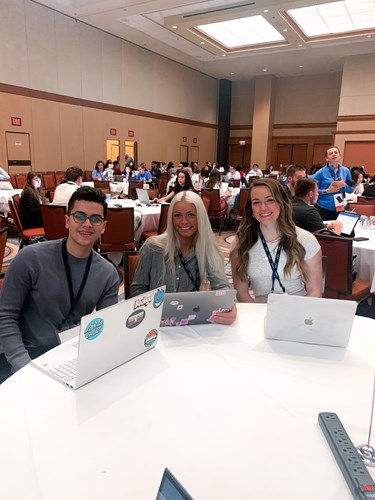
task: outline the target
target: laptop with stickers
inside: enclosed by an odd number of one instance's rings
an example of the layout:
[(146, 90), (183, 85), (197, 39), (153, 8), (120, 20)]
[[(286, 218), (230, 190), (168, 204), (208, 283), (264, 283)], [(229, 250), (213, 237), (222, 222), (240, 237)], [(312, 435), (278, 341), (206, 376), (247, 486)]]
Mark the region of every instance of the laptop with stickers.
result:
[(346, 348), (348, 344), (357, 306), (356, 301), (319, 298), (314, 297), (296, 296), (284, 294), (268, 294), (267, 310), (265, 321), (264, 334), (266, 339), (278, 340)]
[(65, 343), (58, 346), (32, 361), (32, 365), (58, 380), (71, 388), (76, 389), (92, 381), (111, 370), (155, 347), (157, 341), (161, 315), (165, 294), (165, 286), (153, 290), (110, 307), (97, 311), (85, 316), (81, 320), (79, 336), (72, 339)]
[(148, 206), (152, 204), (154, 204), (153, 200), (150, 200), (148, 191), (149, 190), (145, 189), (136, 188), (136, 190), (137, 196), (141, 204), (144, 205)]
[(222, 311), (229, 311), (235, 302), (236, 294), (236, 290), (232, 289), (223, 290), (192, 292), (166, 293), (165, 297), (160, 326), (162, 327), (177, 326), (197, 325), (201, 324), (212, 323), (212, 317), (215, 312)]

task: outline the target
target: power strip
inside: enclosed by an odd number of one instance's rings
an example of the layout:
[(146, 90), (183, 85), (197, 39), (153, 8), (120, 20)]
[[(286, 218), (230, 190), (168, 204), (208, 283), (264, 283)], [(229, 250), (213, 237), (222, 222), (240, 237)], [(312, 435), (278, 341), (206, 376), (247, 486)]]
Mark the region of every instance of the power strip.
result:
[(324, 412), (319, 414), (318, 421), (344, 477), (350, 489), (354, 499), (365, 500), (375, 500), (375, 483), (358, 455), (357, 451), (345, 430), (337, 414), (329, 412)]

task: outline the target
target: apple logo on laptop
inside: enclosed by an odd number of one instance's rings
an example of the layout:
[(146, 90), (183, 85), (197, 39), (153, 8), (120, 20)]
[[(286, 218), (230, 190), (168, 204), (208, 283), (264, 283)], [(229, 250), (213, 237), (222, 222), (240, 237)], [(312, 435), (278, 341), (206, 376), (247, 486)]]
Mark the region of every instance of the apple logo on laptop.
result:
[(198, 306), (197, 306), (193, 308), (194, 313), (195, 312), (199, 312), (200, 311), (200, 307)]
[(306, 318), (304, 321), (305, 324), (307, 325), (311, 325), (313, 324), (313, 320), (310, 316), (310, 318)]

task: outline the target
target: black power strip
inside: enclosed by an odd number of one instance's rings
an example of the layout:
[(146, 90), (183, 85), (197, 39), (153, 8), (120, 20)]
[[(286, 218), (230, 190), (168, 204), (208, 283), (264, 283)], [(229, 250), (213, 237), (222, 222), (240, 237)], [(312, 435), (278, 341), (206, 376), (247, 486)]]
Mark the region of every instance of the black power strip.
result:
[(353, 498), (361, 500), (375, 500), (375, 484), (358, 454), (356, 449), (345, 430), (337, 414), (329, 412), (324, 412), (319, 414), (319, 424), (325, 436), (337, 462), (351, 491)]

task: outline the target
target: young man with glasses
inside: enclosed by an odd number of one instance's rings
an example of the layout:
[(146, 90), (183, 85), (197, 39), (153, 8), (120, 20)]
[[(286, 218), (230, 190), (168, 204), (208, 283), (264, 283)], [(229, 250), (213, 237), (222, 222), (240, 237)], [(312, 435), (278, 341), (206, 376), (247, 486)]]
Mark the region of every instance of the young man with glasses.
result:
[(15, 257), (6, 273), (0, 296), (0, 345), (5, 353), (0, 355), (0, 382), (25, 365), (33, 358), (37, 357), (57, 345), (57, 332), (73, 327), (79, 323), (82, 316), (117, 303), (118, 299), (118, 274), (114, 267), (93, 250), (94, 243), (104, 233), (106, 210), (105, 196), (101, 191), (85, 186), (75, 191), (69, 201), (66, 224), (69, 234), (67, 239), (50, 241), (32, 245), (25, 248)]

